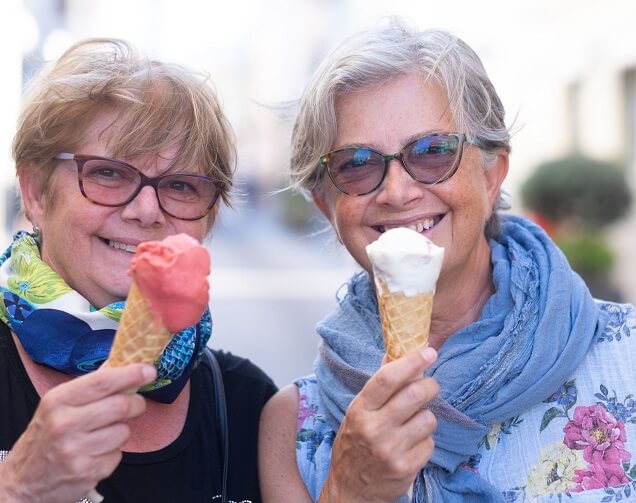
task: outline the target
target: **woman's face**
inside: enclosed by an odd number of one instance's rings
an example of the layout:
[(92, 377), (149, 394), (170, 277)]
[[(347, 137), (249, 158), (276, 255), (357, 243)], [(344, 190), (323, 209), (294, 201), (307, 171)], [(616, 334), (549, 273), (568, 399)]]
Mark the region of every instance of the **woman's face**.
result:
[[(98, 308), (126, 297), (132, 280), (127, 274), (136, 245), (145, 241), (158, 240), (177, 233), (185, 233), (199, 240), (203, 240), (211, 214), (198, 221), (188, 221), (176, 219), (162, 212), (153, 187), (147, 186), (127, 205), (118, 207), (107, 207), (94, 204), (82, 196), (78, 185), (77, 170), (73, 160), (59, 161), (51, 179), (51, 189), (48, 196), (43, 195), (36, 176), (28, 173), (21, 176), (21, 187), (25, 206), (33, 223), (39, 226), (42, 239), (41, 253), (43, 260), (71, 286)], [(84, 142), (77, 148), (75, 153), (111, 157), (107, 143), (109, 125), (117, 128), (116, 116), (106, 113), (97, 117), (87, 132)], [(147, 176), (153, 177), (162, 174), (170, 168), (176, 149), (168, 149), (155, 155), (134, 159), (133, 165)]]
[[(438, 245), (445, 247), (445, 258), (441, 278), (458, 280), (471, 273), (477, 262), (489, 256), (489, 249), (484, 234), (485, 223), (491, 214), (501, 183), (507, 171), (507, 154), (500, 154), (494, 166), (484, 169), (480, 152), (474, 145), (465, 142), (461, 163), (457, 171), (450, 179), (435, 185), (426, 185), (411, 178), (398, 160), (391, 160), (385, 180), (379, 188), (367, 195), (354, 196), (341, 193), (325, 175), (320, 189), (313, 194), (319, 207), (332, 224), (340, 240), (360, 265), (371, 273), (371, 266), (365, 250), (366, 245), (376, 240), (384, 230), (399, 226), (425, 227), (422, 233)], [(432, 132), (458, 132), (448, 110), (448, 102), (445, 94), (437, 84), (426, 81), (418, 75), (412, 74), (394, 78), (383, 85), (343, 96), (336, 101), (337, 135), (333, 150), (349, 146), (368, 146), (386, 154), (395, 154), (412, 138)]]

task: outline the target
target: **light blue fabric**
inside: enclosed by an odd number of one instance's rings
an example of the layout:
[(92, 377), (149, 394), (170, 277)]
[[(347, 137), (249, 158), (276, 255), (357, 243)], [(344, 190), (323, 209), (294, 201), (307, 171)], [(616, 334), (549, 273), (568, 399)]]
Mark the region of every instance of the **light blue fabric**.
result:
[[(440, 349), (438, 362), (428, 371), (441, 385), (441, 395), (430, 406), (439, 421), (434, 438), (436, 446), (431, 461), (416, 480), (413, 502), (502, 502), (502, 496), (496, 489), (472, 471), (461, 468), (478, 450), (478, 443), (492, 425), (518, 414), (547, 398), (574, 372), (587, 353), (596, 336), (602, 333), (607, 322), (607, 314), (600, 311), (582, 280), (570, 268), (564, 256), (540, 228), (524, 218), (503, 215), (501, 237), (490, 242), (495, 292), (485, 305), (479, 320), (452, 335)], [(317, 326), (322, 341), (315, 368), (320, 394), (321, 406), (331, 427), (337, 429), (350, 402), (380, 365), (384, 351), (376, 298), (368, 274), (360, 273), (351, 278), (347, 294), (336, 311)], [(329, 459), (314, 460), (298, 459), (302, 474), (302, 463), (316, 463), (318, 495), (327, 474)]]

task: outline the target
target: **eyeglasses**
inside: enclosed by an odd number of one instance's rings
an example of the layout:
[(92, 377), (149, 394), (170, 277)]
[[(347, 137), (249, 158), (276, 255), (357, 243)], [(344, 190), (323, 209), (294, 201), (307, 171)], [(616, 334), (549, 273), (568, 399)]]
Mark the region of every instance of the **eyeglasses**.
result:
[(349, 147), (333, 151), (320, 157), (320, 165), (326, 169), (331, 180), (339, 191), (351, 195), (366, 195), (377, 189), (382, 183), (386, 175), (390, 161), (398, 159), (411, 177), (419, 182), (430, 185), (443, 182), (453, 176), (457, 170), (461, 160), (464, 141), (479, 146), (483, 144), (477, 139), (461, 133), (433, 133), (410, 142), (397, 154), (386, 155), (374, 149), (361, 147)]
[(126, 205), (134, 199), (146, 185), (154, 188), (161, 209), (167, 214), (175, 218), (185, 220), (197, 220), (203, 218), (211, 209), (225, 186), (223, 182), (202, 175), (178, 173), (172, 173), (149, 178), (133, 166), (117, 160), (95, 156), (66, 153), (61, 153), (54, 157), (60, 160), (74, 160), (77, 166), (79, 187), (82, 194), (85, 198), (98, 205), (113, 207)]

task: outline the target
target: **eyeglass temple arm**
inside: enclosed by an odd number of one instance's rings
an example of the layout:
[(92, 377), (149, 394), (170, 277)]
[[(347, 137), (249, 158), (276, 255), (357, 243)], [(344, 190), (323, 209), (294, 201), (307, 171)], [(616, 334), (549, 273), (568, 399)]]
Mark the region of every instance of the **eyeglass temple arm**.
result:
[(57, 155), (53, 158), (60, 160), (72, 160), (75, 158), (75, 154), (69, 153), (61, 153)]
[(473, 144), (478, 147), (482, 148), (486, 146), (485, 145), (484, 142), (477, 137), (472, 136), (468, 135), (464, 135), (466, 141)]

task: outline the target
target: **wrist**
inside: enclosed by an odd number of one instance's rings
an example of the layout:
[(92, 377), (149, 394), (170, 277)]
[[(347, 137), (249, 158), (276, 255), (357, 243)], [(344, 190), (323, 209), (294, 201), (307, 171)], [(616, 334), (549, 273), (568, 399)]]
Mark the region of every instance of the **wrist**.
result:
[(333, 479), (330, 472), (328, 475), (319, 497), (317, 503), (339, 503), (345, 501), (348, 503), (368, 503), (370, 500), (359, 497), (359, 495), (351, 494), (345, 489), (340, 489), (337, 484)]
[(29, 498), (25, 497), (19, 489), (20, 486), (15, 479), (14, 475), (7, 463), (4, 463), (0, 465), (0, 502), (5, 503), (29, 503)]

